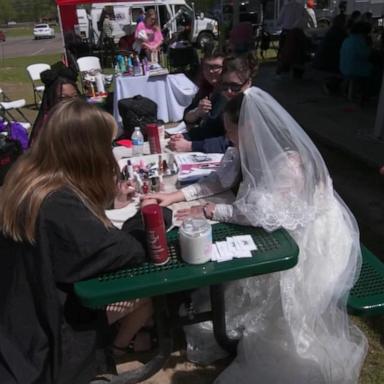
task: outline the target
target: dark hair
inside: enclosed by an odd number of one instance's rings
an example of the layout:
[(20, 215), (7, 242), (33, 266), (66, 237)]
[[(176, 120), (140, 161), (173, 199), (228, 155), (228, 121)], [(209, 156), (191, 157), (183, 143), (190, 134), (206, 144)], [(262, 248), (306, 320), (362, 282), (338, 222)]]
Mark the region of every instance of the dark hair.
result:
[(334, 26), (340, 28), (344, 28), (346, 27), (346, 23), (347, 19), (345, 15), (346, 14), (339, 14), (334, 18), (332, 22), (332, 26)]
[(246, 55), (232, 56), (228, 56), (224, 59), (222, 75), (226, 73), (236, 72), (242, 81), (246, 81), (248, 79), (252, 79), (255, 75), (257, 71), (258, 63), (252, 54), (244, 54)]
[(66, 67), (64, 65), (54, 64), (51, 69), (41, 73), (41, 77), (42, 81), (45, 85), (45, 87), (38, 115), (34, 123), (30, 136), (30, 145), (35, 140), (44, 122), (44, 120), (47, 114), (60, 100), (63, 85), (68, 84), (72, 85), (76, 90), (78, 95), (81, 94), (76, 84), (77, 73)]
[(355, 23), (351, 26), (351, 29), (350, 33), (352, 34), (356, 34), (367, 35), (371, 32), (371, 28), (372, 28), (370, 23), (360, 21)]
[(231, 122), (237, 125), (239, 122), (241, 107), (244, 97), (244, 93), (240, 93), (229, 100), (226, 105), (224, 109), (224, 113), (227, 114), (228, 117)]
[(357, 10), (356, 10), (352, 12), (350, 16), (351, 17), (349, 18), (354, 20), (360, 17), (361, 16), (361, 12)]
[(212, 44), (208, 44), (204, 46), (203, 51), (203, 57), (201, 61), (202, 62), (203, 62), (207, 60), (219, 58), (224, 58), (225, 56), (225, 54), (218, 48), (217, 48)]

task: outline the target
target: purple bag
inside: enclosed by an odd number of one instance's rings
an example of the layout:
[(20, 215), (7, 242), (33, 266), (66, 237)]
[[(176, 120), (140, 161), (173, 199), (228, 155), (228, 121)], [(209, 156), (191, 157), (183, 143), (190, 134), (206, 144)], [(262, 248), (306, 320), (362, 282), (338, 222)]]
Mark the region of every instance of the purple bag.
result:
[(28, 149), (28, 144), (29, 140), (27, 131), (20, 123), (16, 122), (10, 122), (10, 129), (8, 125), (9, 124), (4, 121), (0, 121), (0, 132), (7, 132), (9, 133), (9, 137), (20, 142), (23, 151), (27, 149)]

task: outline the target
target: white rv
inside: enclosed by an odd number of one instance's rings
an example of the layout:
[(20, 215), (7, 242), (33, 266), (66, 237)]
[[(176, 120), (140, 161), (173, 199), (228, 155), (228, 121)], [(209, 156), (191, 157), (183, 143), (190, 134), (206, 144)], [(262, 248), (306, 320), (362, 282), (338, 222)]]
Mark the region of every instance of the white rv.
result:
[(91, 30), (92, 38), (97, 41), (100, 33), (98, 29), (97, 24), (100, 18), (103, 8), (107, 6), (113, 8), (115, 17), (113, 35), (116, 41), (124, 34), (125, 26), (130, 25), (136, 25), (136, 20), (139, 15), (141, 10), (146, 10), (150, 8), (154, 8), (158, 17), (158, 22), (163, 31), (168, 31), (170, 37), (178, 31), (183, 20), (188, 19), (191, 23), (191, 40), (199, 46), (203, 46), (212, 40), (218, 38), (218, 23), (215, 19), (206, 17), (202, 14), (196, 15), (194, 9), (187, 4), (184, 0), (138, 0), (118, 3), (96, 3), (92, 4), (90, 12), (87, 16), (88, 23), (79, 21), (85, 19), (84, 15), (85, 9), (77, 9), (80, 36), (90, 39), (89, 32)]

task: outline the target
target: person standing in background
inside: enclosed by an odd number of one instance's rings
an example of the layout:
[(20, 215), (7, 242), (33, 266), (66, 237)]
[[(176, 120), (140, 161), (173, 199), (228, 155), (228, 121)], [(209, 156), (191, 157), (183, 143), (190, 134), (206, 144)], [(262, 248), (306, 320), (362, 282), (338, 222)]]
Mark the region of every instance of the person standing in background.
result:
[(307, 40), (303, 30), (308, 16), (303, 4), (298, 2), (295, 0), (289, 0), (283, 7), (280, 13), (277, 24), (282, 27), (282, 32), (280, 36), (278, 59), (278, 64), (276, 72), (279, 75), (283, 73), (288, 73), (292, 69), (294, 78), (302, 78), (304, 71), (305, 54), (306, 52)]

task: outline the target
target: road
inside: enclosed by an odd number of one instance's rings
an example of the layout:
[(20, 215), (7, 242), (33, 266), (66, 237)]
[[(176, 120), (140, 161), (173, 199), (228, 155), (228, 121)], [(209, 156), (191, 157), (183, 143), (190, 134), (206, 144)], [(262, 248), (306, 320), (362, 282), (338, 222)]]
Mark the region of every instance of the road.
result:
[(31, 32), (31, 37), (17, 37), (9, 38), (4, 42), (0, 43), (0, 54), (2, 58), (10, 58), (17, 57), (34, 56), (58, 53), (63, 52), (63, 43), (61, 35), (57, 32), (54, 39), (48, 39), (34, 40)]

